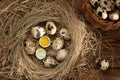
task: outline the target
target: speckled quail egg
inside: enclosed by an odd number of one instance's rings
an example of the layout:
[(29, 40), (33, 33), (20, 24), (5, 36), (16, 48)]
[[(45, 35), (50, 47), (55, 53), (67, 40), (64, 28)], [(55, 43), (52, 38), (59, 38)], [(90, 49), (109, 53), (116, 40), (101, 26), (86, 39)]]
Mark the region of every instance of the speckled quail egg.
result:
[(66, 28), (62, 28), (59, 32), (60, 36), (64, 38), (65, 40), (69, 40), (70, 38), (70, 36), (69, 32)]
[(38, 48), (36, 51), (35, 55), (37, 59), (41, 60), (46, 58), (46, 50), (42, 48)]
[(27, 39), (25, 42), (25, 50), (27, 54), (34, 54), (36, 49), (36, 47), (35, 42), (31, 39)]
[(58, 64), (58, 62), (53, 58), (48, 56), (44, 61), (43, 59), (44, 66), (47, 68), (55, 68)]
[(63, 48), (64, 44), (64, 40), (62, 38), (58, 37), (57, 37), (53, 40), (52, 47), (53, 49), (58, 50), (62, 48)]
[(98, 7), (97, 10), (97, 15), (101, 17), (103, 19), (107, 19), (108, 15), (107, 11), (104, 9), (100, 7)]
[(100, 5), (100, 0), (90, 0), (91, 5), (94, 7), (99, 7)]
[(115, 4), (118, 8), (120, 11), (120, 0), (115, 0)]
[(59, 61), (63, 61), (68, 55), (68, 51), (66, 49), (62, 49), (58, 51), (56, 57), (57, 60)]
[(101, 70), (107, 70), (109, 67), (109, 62), (106, 60), (102, 58), (103, 59), (98, 60), (97, 65)]
[(54, 35), (56, 33), (57, 29), (57, 28), (54, 22), (50, 21), (49, 20), (46, 24), (46, 30), (49, 35)]
[(34, 38), (38, 39), (46, 33), (45, 29), (44, 28), (39, 26), (36, 26), (31, 29), (31, 33)]
[(119, 20), (120, 14), (119, 16), (120, 12), (118, 11), (116, 11), (110, 14), (109, 15), (110, 20)]
[(110, 11), (114, 10), (114, 1), (112, 0), (100, 0), (100, 6), (104, 9), (108, 11)]
[(56, 55), (56, 50), (51, 50), (53, 49), (49, 50), (48, 49), (47, 54), (48, 56), (55, 57)]

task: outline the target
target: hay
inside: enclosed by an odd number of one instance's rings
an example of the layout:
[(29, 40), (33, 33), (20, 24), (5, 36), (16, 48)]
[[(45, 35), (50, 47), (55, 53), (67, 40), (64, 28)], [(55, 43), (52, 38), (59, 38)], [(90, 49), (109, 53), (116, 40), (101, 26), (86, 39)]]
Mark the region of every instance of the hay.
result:
[[(9, 78), (19, 80), (27, 79), (34, 80), (46, 80), (50, 79), (61, 80), (65, 79), (70, 76), (74, 77), (72, 78), (75, 79), (79, 79), (82, 74), (82, 73), (77, 76), (71, 76), (75, 73), (73, 69), (77, 67), (78, 74), (83, 66), (88, 65), (89, 65), (89, 61), (87, 61), (89, 55), (94, 56), (96, 56), (96, 52), (100, 47), (100, 43), (96, 36), (96, 34), (89, 29), (88, 30), (84, 22), (77, 19), (76, 15), (74, 12), (64, 0), (49, 1), (43, 0), (20, 0), (22, 1), (17, 0), (1, 12), (0, 19), (0, 59), (2, 64), (0, 70), (1, 68), (1, 72), (0, 75), (4, 76), (5, 78)], [(67, 27), (71, 35), (71, 39), (72, 41), (70, 47), (70, 52), (68, 58), (63, 62), (55, 68), (51, 69), (47, 69), (43, 67), (38, 63), (35, 63), (31, 58), (31, 57), (26, 54), (24, 50), (24, 40), (29, 37), (25, 34), (30, 31), (30, 28), (40, 23), (41, 22), (48, 21), (51, 20), (61, 24), (62, 25)], [(72, 73), (69, 72), (72, 71)]]

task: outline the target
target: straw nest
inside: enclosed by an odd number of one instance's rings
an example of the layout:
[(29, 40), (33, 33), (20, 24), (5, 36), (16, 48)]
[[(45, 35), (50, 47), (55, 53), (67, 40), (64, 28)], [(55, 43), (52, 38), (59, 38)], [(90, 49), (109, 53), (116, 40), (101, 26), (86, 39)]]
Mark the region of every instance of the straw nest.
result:
[[(86, 25), (85, 25), (84, 21), (78, 20), (75, 13), (74, 12), (65, 1), (59, 0), (54, 1), (38, 0), (17, 0), (11, 4), (0, 13), (0, 59), (1, 63), (0, 68), (0, 76), (6, 79), (11, 79), (22, 80), (26, 79), (35, 80), (44, 80), (53, 79), (58, 80), (62, 79), (63, 80), (68, 78), (71, 79), (83, 79), (87, 76), (84, 77), (82, 76), (85, 70), (89, 70), (83, 66), (87, 66), (90, 64), (92, 57), (96, 56), (96, 50), (98, 54), (99, 53), (100, 45), (100, 43), (96, 35), (91, 29), (87, 29)], [(45, 21), (49, 21), (50, 20), (54, 21), (62, 25), (67, 27), (71, 35), (71, 39), (72, 41), (70, 45), (70, 51), (69, 55), (65, 61), (63, 62), (55, 68), (51, 69), (47, 69), (43, 67), (38, 63), (35, 62), (31, 57), (26, 54), (23, 48), (24, 48), (24, 40), (29, 37), (25, 35), (27, 34), (25, 33), (29, 32), (31, 27), (35, 26), (35, 25)]]

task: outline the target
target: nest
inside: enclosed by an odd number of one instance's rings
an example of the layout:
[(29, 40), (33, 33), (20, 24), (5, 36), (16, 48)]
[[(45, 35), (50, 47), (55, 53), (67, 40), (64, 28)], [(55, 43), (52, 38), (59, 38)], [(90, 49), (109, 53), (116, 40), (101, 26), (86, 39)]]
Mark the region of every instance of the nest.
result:
[[(96, 56), (96, 50), (99, 55), (100, 45), (100, 43), (95, 33), (90, 29), (88, 29), (84, 22), (85, 21), (79, 20), (77, 19), (76, 15), (69, 5), (64, 1), (63, 0), (57, 1), (59, 0), (54, 1), (38, 0), (18, 0), (14, 2), (0, 13), (0, 62), (1, 60), (0, 71), (1, 71), (0, 76), (4, 79), (12, 79), (21, 80), (25, 79), (32, 80), (46, 80), (50, 79), (61, 80), (68, 78), (71, 79), (83, 79), (87, 76), (81, 78), (82, 74), (82, 67), (90, 64), (92, 56)], [(70, 52), (68, 57), (59, 65), (55, 68), (51, 69), (47, 69), (42, 66), (38, 63), (37, 63), (29, 56), (28, 56), (24, 50), (24, 41), (29, 37), (25, 34), (30, 31), (31, 27), (32, 27), (40, 23), (46, 21), (54, 21), (58, 23), (67, 27), (71, 36)], [(79, 74), (75, 77), (75, 73)], [(84, 70), (89, 70), (85, 68), (83, 71), (84, 74)]]
[(82, 2), (78, 4), (82, 4), (76, 7), (82, 12), (79, 13), (81, 13), (85, 16), (86, 22), (87, 20), (90, 24), (91, 23), (92, 26), (96, 28), (98, 28), (104, 30), (114, 30), (118, 28), (119, 28), (120, 24), (120, 20), (114, 21), (110, 21), (104, 20), (99, 17), (97, 16), (99, 15), (96, 15), (91, 5), (90, 4), (89, 0), (82, 0), (84, 1), (80, 1)]

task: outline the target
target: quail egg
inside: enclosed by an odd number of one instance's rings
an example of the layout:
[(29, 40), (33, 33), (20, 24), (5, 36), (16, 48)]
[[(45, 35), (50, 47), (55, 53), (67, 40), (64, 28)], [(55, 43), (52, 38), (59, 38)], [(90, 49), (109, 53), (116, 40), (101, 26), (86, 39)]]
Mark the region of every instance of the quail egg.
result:
[(43, 59), (44, 66), (47, 68), (55, 68), (58, 64), (58, 62), (53, 58), (48, 56), (44, 61)]
[(107, 70), (109, 67), (109, 62), (106, 60), (102, 58), (103, 59), (101, 59), (97, 62), (97, 66), (102, 70)]
[(101, 17), (103, 19), (107, 19), (108, 15), (107, 11), (104, 9), (100, 7), (98, 7), (97, 10), (97, 15)]
[(62, 38), (58, 37), (56, 37), (53, 42), (52, 44), (52, 48), (56, 50), (58, 50), (62, 48), (63, 48), (64, 44), (64, 40)]
[(58, 51), (56, 55), (56, 59), (59, 61), (63, 61), (68, 55), (68, 51), (66, 49), (62, 49)]
[(41, 47), (45, 48), (50, 46), (51, 42), (49, 37), (47, 36), (43, 36), (39, 39), (39, 43)]
[(115, 0), (115, 4), (120, 11), (120, 0)]
[(46, 30), (49, 35), (54, 35), (56, 33), (57, 29), (55, 23), (51, 21), (48, 21), (46, 24)]
[(100, 0), (100, 7), (105, 9), (106, 11), (110, 11), (114, 10), (114, 1), (112, 0)]
[(56, 55), (56, 51), (51, 49), (52, 50), (48, 50), (47, 53), (48, 56), (55, 57)]
[(31, 29), (31, 33), (34, 38), (38, 39), (46, 33), (45, 29), (44, 28), (39, 26), (36, 26)]
[(37, 59), (41, 60), (45, 58), (46, 58), (46, 50), (42, 48), (38, 48), (36, 51), (35, 55)]
[(67, 29), (66, 28), (62, 28), (59, 33), (61, 37), (62, 37), (66, 40), (69, 40), (70, 39), (70, 35)]
[(100, 0), (90, 0), (91, 5), (94, 7), (99, 7), (100, 5)]
[(29, 39), (25, 41), (25, 50), (27, 54), (34, 54), (36, 49), (36, 47), (35, 42), (31, 39)]
[(119, 20), (120, 14), (119, 16), (120, 12), (118, 11), (116, 11), (110, 14), (109, 15), (110, 20)]

